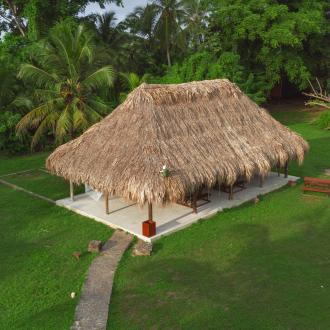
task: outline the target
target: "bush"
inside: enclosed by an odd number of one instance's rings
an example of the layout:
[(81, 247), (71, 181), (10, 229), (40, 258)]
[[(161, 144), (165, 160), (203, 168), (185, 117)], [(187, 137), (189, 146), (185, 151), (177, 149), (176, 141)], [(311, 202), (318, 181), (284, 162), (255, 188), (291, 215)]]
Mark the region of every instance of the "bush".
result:
[(157, 83), (163, 83), (167, 84), (188, 82), (193, 81), (199, 81), (207, 79), (213, 79), (226, 78), (235, 83), (252, 99), (259, 104), (266, 102), (266, 97), (272, 86), (267, 83), (263, 75), (257, 72), (251, 72), (240, 63), (240, 57), (238, 54), (231, 52), (224, 52), (217, 58), (206, 51), (202, 51), (192, 55), (186, 59), (180, 64), (177, 63), (171, 67), (163, 77), (154, 77), (150, 82)]
[(15, 153), (24, 151), (28, 150), (28, 144), (21, 141), (16, 135), (15, 129), (17, 124), (21, 118), (21, 115), (10, 111), (5, 112), (0, 114), (0, 150), (5, 151), (11, 153)]
[(321, 128), (325, 129), (330, 130), (330, 110), (324, 110), (326, 111), (322, 112), (318, 119), (316, 120), (316, 124)]

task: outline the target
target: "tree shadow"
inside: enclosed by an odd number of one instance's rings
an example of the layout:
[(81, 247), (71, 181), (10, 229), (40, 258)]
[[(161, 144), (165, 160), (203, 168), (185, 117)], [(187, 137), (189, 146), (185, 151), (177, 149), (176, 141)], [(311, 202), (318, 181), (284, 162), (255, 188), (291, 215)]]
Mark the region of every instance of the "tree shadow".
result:
[[(231, 329), (315, 329), (326, 329), (330, 323), (330, 281), (330, 259), (327, 252), (330, 248), (330, 224), (326, 223), (313, 224), (302, 221), (299, 231), (287, 236), (271, 236), (266, 226), (253, 224), (239, 224), (231, 226), (225, 235), (231, 235), (233, 244), (224, 248), (219, 243), (219, 251), (213, 246), (213, 257), (198, 257), (194, 254), (182, 256), (182, 253), (164, 258), (156, 255), (142, 262), (137, 262), (125, 272), (131, 280), (115, 283), (110, 311), (109, 320), (114, 319), (118, 322), (112, 327), (110, 321), (109, 328), (120, 329), (125, 327), (151, 329), (200, 329), (204, 328)], [(328, 212), (327, 208), (321, 212)]]
[(317, 177), (325, 175), (325, 169), (330, 168), (329, 159), (329, 154), (330, 136), (327, 137), (307, 139), (310, 146), (310, 151), (305, 157), (303, 165), (301, 166), (294, 162), (290, 166), (290, 174), (302, 177), (305, 176), (312, 176)]
[[(64, 300), (68, 301), (60, 304), (55, 304), (48, 308), (43, 309), (37, 308), (42, 311), (35, 313), (33, 313), (28, 317), (21, 320), (14, 325), (14, 329), (45, 329), (49, 330), (52, 329), (56, 330), (61, 329), (69, 329), (73, 323), (74, 319), (74, 312), (75, 306), (77, 302), (77, 298), (73, 299), (72, 300), (69, 296)], [(68, 309), (72, 310), (71, 314), (68, 313)], [(62, 317), (70, 315), (73, 315), (69, 317)]]

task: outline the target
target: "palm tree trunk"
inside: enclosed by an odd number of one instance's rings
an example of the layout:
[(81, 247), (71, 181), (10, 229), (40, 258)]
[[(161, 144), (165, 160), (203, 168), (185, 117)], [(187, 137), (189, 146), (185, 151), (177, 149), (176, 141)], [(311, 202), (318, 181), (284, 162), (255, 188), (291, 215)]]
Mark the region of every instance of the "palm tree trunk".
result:
[(21, 21), (20, 17), (18, 17), (17, 12), (16, 6), (13, 4), (11, 0), (6, 0), (7, 6), (8, 4), (9, 9), (11, 12), (16, 23), (17, 27), (24, 38), (26, 36), (24, 29), (25, 28), (22, 22)]
[(168, 16), (166, 16), (165, 26), (166, 44), (166, 51), (168, 66), (171, 67), (171, 61), (170, 52), (169, 37), (169, 33), (168, 20)]
[(168, 43), (166, 49), (167, 56), (168, 66), (171, 67), (171, 60), (169, 47)]

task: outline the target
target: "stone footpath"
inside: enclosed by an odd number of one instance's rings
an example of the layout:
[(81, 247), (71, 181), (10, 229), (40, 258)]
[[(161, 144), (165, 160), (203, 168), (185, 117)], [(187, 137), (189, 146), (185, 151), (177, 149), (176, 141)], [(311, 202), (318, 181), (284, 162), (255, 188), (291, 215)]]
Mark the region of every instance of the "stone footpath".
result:
[(89, 269), (87, 279), (83, 287), (81, 297), (75, 313), (74, 323), (70, 330), (102, 330), (106, 329), (108, 316), (110, 299), (111, 295), (114, 276), (117, 266), (123, 254), (130, 244), (133, 238), (133, 236), (122, 231), (117, 230), (103, 247), (100, 256), (96, 257)]

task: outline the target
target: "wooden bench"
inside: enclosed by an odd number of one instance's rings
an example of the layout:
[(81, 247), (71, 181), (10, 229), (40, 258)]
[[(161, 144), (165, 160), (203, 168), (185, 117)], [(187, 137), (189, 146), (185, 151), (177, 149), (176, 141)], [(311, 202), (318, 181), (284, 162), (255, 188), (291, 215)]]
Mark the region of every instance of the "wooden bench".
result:
[(220, 190), (229, 194), (228, 199), (231, 200), (234, 198), (234, 194), (243, 190), (246, 189), (246, 181), (243, 179), (239, 179), (233, 184), (235, 185), (230, 186), (222, 184), (220, 188)]
[(304, 183), (303, 192), (308, 191), (315, 192), (324, 193), (328, 195), (329, 198), (330, 194), (330, 180), (324, 179), (315, 178), (309, 177), (305, 177), (304, 179)]
[(194, 213), (197, 213), (197, 208), (211, 202), (210, 201), (209, 197), (212, 195), (209, 193), (204, 193), (202, 188), (200, 190), (196, 192), (191, 196), (184, 198), (186, 199), (182, 201), (178, 201), (177, 204), (191, 208), (192, 208)]

